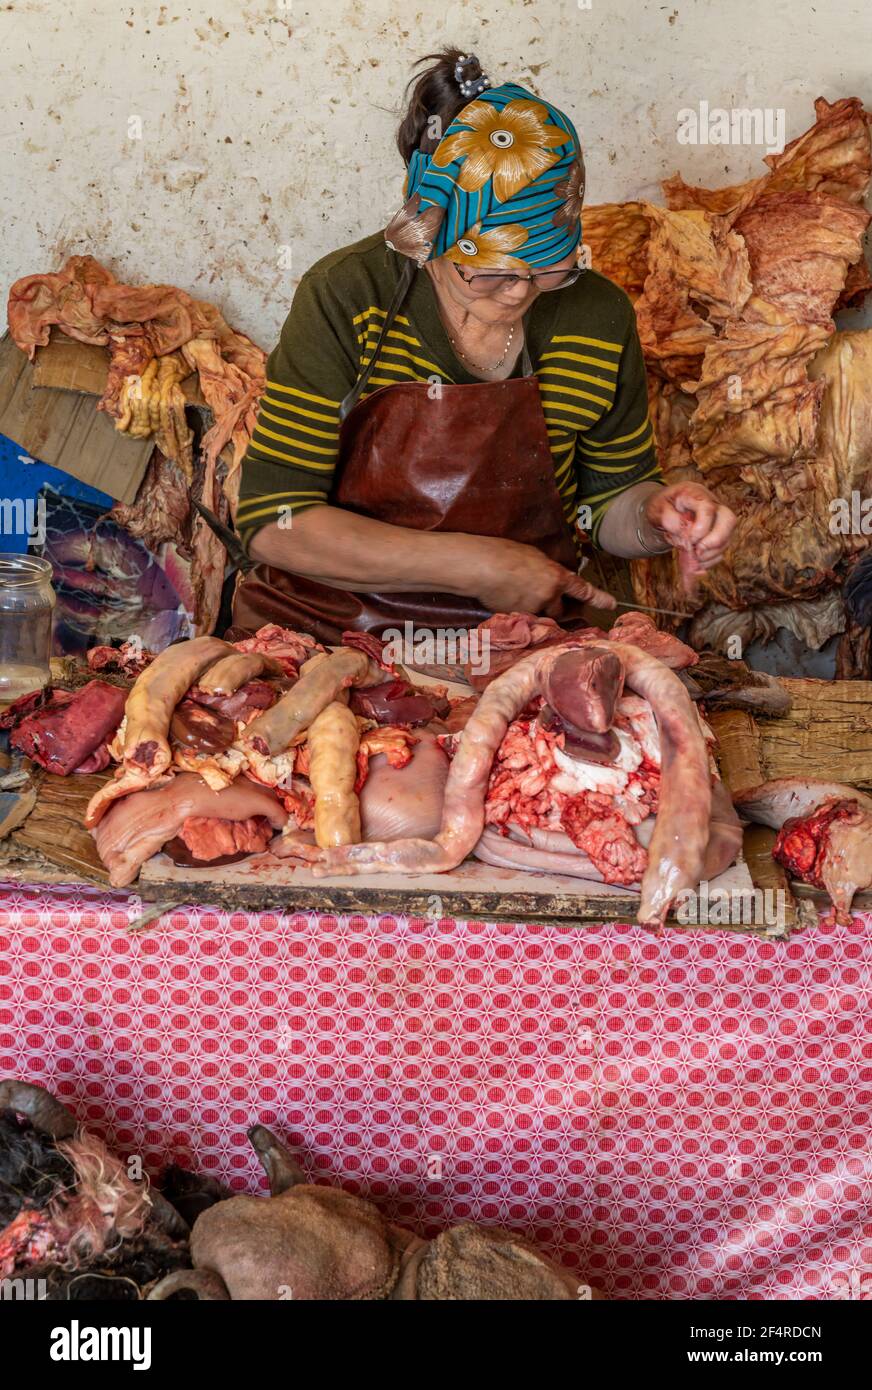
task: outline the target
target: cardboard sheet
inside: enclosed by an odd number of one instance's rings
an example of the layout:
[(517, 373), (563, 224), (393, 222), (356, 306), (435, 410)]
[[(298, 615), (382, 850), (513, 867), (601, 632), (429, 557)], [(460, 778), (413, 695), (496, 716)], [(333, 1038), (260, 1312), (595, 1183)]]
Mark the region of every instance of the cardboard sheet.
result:
[[(48, 346), (38, 349), (33, 365), (7, 334), (0, 342), (0, 432), (21, 446), (23, 453), (59, 469), (125, 504), (134, 502), (154, 446), (152, 439), (136, 440), (116, 430), (113, 421), (95, 407), (106, 385), (109, 356), (105, 348), (77, 342), (54, 329)], [(192, 405), (205, 405), (195, 373), (181, 387)]]

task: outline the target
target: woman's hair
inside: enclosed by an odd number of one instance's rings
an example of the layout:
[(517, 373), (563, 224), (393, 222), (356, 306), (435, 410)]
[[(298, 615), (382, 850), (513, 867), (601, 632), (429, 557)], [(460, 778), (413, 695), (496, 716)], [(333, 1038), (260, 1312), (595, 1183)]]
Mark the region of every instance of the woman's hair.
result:
[[(410, 80), (405, 90), (407, 106), (397, 133), (397, 145), (404, 162), (408, 164), (415, 149), (432, 154), (453, 119), (470, 99), (462, 94), (455, 72), (456, 66), (465, 56), (458, 48), (447, 47), (439, 52), (424, 56), (413, 65), (417, 68), (426, 63), (433, 64)], [(463, 63), (461, 74), (463, 80), (475, 81), (483, 75), (479, 61), (473, 57), (472, 61)], [(437, 117), (435, 133), (430, 124)]]

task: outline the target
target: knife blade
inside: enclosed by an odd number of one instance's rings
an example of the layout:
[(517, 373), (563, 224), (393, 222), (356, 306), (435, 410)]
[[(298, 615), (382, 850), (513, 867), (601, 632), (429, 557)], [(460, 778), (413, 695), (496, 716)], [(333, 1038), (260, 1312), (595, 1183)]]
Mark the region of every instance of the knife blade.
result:
[(678, 617), (683, 619), (694, 617), (692, 613), (670, 610), (622, 601), (616, 601), (616, 606), (622, 608), (644, 612), (657, 613), (669, 616)]

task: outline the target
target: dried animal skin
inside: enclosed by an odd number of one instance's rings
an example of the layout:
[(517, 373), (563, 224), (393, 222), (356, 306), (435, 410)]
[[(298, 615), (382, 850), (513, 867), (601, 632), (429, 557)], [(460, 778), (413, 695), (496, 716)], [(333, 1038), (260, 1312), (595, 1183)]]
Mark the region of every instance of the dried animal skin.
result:
[(189, 549), (184, 539), (190, 512), (189, 486), (182, 468), (156, 448), (134, 502), (130, 504), (116, 503), (111, 512), (111, 519), (131, 535), (142, 540), (150, 550), (156, 551), (163, 542), (172, 540), (183, 553)]
[(172, 373), (198, 371), (202, 392), (216, 419), (204, 441), (204, 451), (211, 466), (229, 438), (233, 441), (234, 455), (226, 493), (234, 506), (239, 482), (236, 473), (254, 425), (257, 401), (265, 385), (265, 353), (248, 338), (230, 328), (214, 306), (194, 299), (183, 290), (167, 285), (128, 286), (120, 283), (92, 257), (71, 257), (59, 273), (24, 277), (11, 286), (9, 301), (9, 321), (12, 338), (32, 359), (38, 346), (47, 344), (53, 324), (83, 341), (110, 347), (110, 361), (106, 388), (98, 406), (138, 437), (157, 431), (163, 451), (185, 464), (186, 441), (180, 427), (179, 400), (167, 376), (161, 383), (153, 415), (148, 408), (149, 392), (135, 394), (125, 382), (132, 377), (142, 380), (155, 360), (171, 356), (181, 364)]
[(688, 636), (693, 646), (699, 650), (708, 649), (728, 656), (735, 648), (732, 644), (738, 638), (744, 650), (754, 641), (769, 642), (779, 628), (785, 628), (812, 650), (818, 650), (833, 636), (845, 630), (845, 615), (840, 589), (832, 589), (819, 597), (808, 600), (791, 600), (780, 603), (768, 603), (738, 612), (721, 604), (709, 603), (693, 619)]
[(802, 189), (819, 192), (852, 203), (862, 203), (872, 172), (867, 115), (859, 98), (842, 98), (831, 104), (822, 97), (815, 101), (816, 122), (810, 129), (789, 143), (781, 153), (766, 156), (764, 160), (771, 172), (751, 181), (719, 190), (710, 190), (688, 186), (677, 174), (662, 184), (669, 208), (700, 208), (715, 213), (737, 215), (761, 195)]
[(748, 258), (742, 239), (709, 214), (696, 210), (673, 212), (648, 204), (644, 208), (652, 226), (648, 252), (650, 270), (636, 308), (640, 338), (647, 361), (670, 380), (678, 384), (698, 374), (700, 363), (719, 326), (741, 313), (751, 293)]
[[(833, 102), (817, 101), (815, 125), (766, 162), (771, 172), (740, 185), (714, 191), (690, 188), (677, 176), (663, 184), (670, 210), (706, 215), (740, 241), (746, 253), (753, 293), (710, 337), (701, 360), (683, 382), (667, 354), (692, 340), (693, 291), (675, 296), (673, 325), (687, 329), (684, 340), (669, 328), (669, 305), (663, 307), (664, 340), (645, 344), (652, 382), (652, 414), (659, 457), (667, 482), (697, 476), (739, 515), (739, 525), (724, 562), (703, 577), (694, 595), (683, 594), (679, 567), (673, 554), (632, 563), (633, 587), (639, 602), (667, 609), (704, 609), (692, 630), (694, 644), (723, 641), (722, 624), (763, 635), (782, 623), (819, 636), (844, 622), (838, 596), (819, 613), (806, 602), (784, 605), (783, 598), (811, 599), (838, 581), (835, 568), (863, 540), (830, 535), (828, 503), (869, 482), (863, 455), (869, 427), (862, 386), (868, 370), (865, 344), (859, 345), (856, 367), (848, 368), (849, 349), (826, 345), (834, 329), (829, 316), (848, 297), (860, 297), (870, 280), (861, 256), (861, 239), (869, 217), (859, 205), (869, 184), (872, 162), (868, 117), (856, 97)], [(720, 609), (741, 610), (751, 603), (763, 607), (759, 620), (737, 611), (721, 620)], [(683, 407), (688, 395), (698, 402), (689, 422)], [(667, 387), (657, 390), (657, 374), (670, 376)], [(668, 267), (658, 277), (668, 286)], [(650, 265), (657, 261), (649, 244)]]
[(763, 460), (791, 459), (798, 454), (813, 457), (822, 386), (808, 383), (805, 365), (826, 342), (831, 330), (820, 324), (730, 322), (721, 338), (709, 346), (704, 358), (699, 382), (690, 388), (697, 396), (697, 408), (688, 427), (695, 463), (704, 475), (717, 474)]
[(756, 199), (733, 224), (736, 232), (741, 234), (747, 248), (755, 294), (796, 321), (827, 323), (844, 285), (849, 265), (859, 262), (862, 254), (862, 238), (871, 217), (863, 208), (819, 192), (797, 191), (768, 193)]
[[(829, 496), (849, 500), (855, 491), (865, 498), (872, 493), (872, 358), (872, 330), (835, 333), (827, 345), (809, 364), (808, 377), (824, 385), (817, 444), (817, 456), (821, 465), (831, 465), (833, 476)], [(853, 537), (858, 549), (868, 545), (868, 536)], [(846, 547), (852, 544), (852, 536), (845, 535)]]
[(650, 220), (647, 214), (648, 205), (638, 202), (587, 207), (584, 214), (584, 241), (590, 252), (592, 268), (620, 285), (634, 301), (641, 292), (648, 274), (648, 242), (650, 231)]

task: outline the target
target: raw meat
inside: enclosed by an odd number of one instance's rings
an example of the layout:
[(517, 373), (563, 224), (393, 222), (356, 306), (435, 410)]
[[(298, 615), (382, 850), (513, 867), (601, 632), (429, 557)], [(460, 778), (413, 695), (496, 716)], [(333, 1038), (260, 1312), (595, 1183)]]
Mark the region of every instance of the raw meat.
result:
[(844, 925), (851, 925), (851, 908), (856, 892), (872, 887), (872, 814), (854, 799), (824, 801), (809, 817), (788, 819), (780, 831), (773, 849), (773, 856), (794, 877), (827, 891), (832, 903), (831, 920)]
[(236, 639), (228, 631), (227, 638), (239, 653), (260, 653), (279, 663), (285, 675), (295, 680), (303, 663), (316, 653), (326, 651), (324, 647), (309, 635), (285, 628), (273, 623), (264, 625), (253, 635)]
[(243, 685), (231, 695), (221, 695), (208, 693), (199, 685), (191, 687), (188, 696), (190, 700), (218, 711), (234, 721), (247, 723), (260, 712), (270, 708), (279, 697), (282, 687), (278, 682), (274, 684), (261, 680), (254, 680)]
[(78, 771), (97, 771), (108, 765), (107, 741), (113, 737), (123, 717), (126, 695), (123, 689), (94, 679), (75, 693), (55, 692), (49, 704), (23, 718), (10, 736), (10, 743), (51, 773), (62, 776)]
[(225, 862), (265, 851), (274, 835), (274, 830), (269, 820), (263, 816), (254, 816), (239, 820), (224, 820), (211, 816), (190, 816), (182, 824), (178, 836), (190, 853), (191, 858), (202, 863), (219, 860)]
[(655, 621), (650, 615), (636, 611), (628, 611), (617, 619), (605, 636), (612, 640), (630, 644), (657, 658), (672, 670), (681, 670), (693, 665), (699, 660), (697, 653), (672, 634), (657, 628)]
[(281, 676), (284, 672), (284, 666), (264, 652), (236, 652), (218, 660), (200, 679), (198, 690), (208, 695), (231, 696), (247, 683), (262, 675), (273, 676)]
[(872, 797), (848, 785), (804, 778), (777, 779), (734, 796), (735, 807), (744, 818), (780, 830), (772, 853), (792, 875), (828, 892), (832, 905), (832, 916), (837, 923), (850, 924), (852, 903), (855, 893), (872, 886)]
[(357, 754), (360, 737), (357, 718), (346, 705), (339, 701), (332, 701), (325, 706), (310, 724), (308, 731), (308, 776), (314, 796), (314, 827), (316, 844), (323, 847), (339, 846), (357, 843), (360, 839), (361, 826), (359, 802), (355, 790), (357, 771)]
[(673, 670), (692, 665), (697, 658), (695, 652), (670, 633), (659, 630), (650, 615), (638, 612), (630, 612), (619, 617), (608, 632), (593, 627), (565, 631), (551, 618), (524, 613), (514, 612), (507, 614), (497, 614), (480, 624), (475, 631), (484, 659), (482, 666), (466, 666), (465, 676), (474, 689), (480, 690), (518, 661), (522, 656), (557, 645), (583, 646), (592, 642), (601, 644), (604, 639), (628, 643), (656, 657)]
[(543, 687), (543, 695), (560, 719), (580, 730), (596, 734), (607, 733), (613, 726), (616, 705), (623, 688), (623, 667), (616, 654), (602, 646), (591, 645), (587, 648), (577, 648), (562, 653), (548, 670)]
[(397, 672), (393, 663), (384, 656), (385, 641), (373, 633), (359, 632), (352, 630), (348, 630), (342, 633), (342, 645), (364, 653), (389, 676), (396, 676)]
[[(109, 871), (110, 883), (117, 887), (125, 886), (134, 880), (142, 864), (178, 834), (189, 817), (207, 817), (227, 821), (246, 821), (253, 817), (264, 816), (275, 830), (281, 830), (288, 816), (273, 792), (243, 776), (221, 791), (213, 791), (194, 773), (178, 773), (167, 785), (134, 792), (108, 809), (94, 832), (98, 854)], [(209, 846), (198, 839), (197, 844), (201, 851)]]
[(381, 724), (407, 724), (411, 726), (426, 725), (437, 715), (436, 703), (423, 691), (416, 690), (406, 681), (396, 678), (380, 684), (353, 690), (350, 699), (351, 707), (355, 713)]
[(114, 800), (164, 779), (172, 765), (173, 755), (169, 742), (169, 729), (176, 706), (196, 679), (220, 657), (233, 651), (233, 647), (217, 638), (202, 637), (165, 649), (139, 676), (127, 698), (124, 721), (115, 744), (121, 745), (117, 755), (124, 761), (114, 780), (104, 785), (90, 800), (83, 820), (88, 829), (96, 825)]
[[(293, 843), (282, 845), (277, 851), (313, 862), (315, 874), (351, 874), (399, 871), (409, 873), (445, 872), (457, 865), (474, 849), (485, 826), (486, 798), (493, 762), (511, 723), (540, 691), (554, 662), (572, 646), (566, 645), (529, 654), (488, 686), (462, 733), (445, 788), (441, 828), (434, 840), (416, 838), (352, 845), (328, 851)], [(704, 870), (710, 831), (712, 795), (708, 756), (697, 715), (681, 682), (663, 663), (631, 646), (616, 642), (611, 648), (623, 662), (626, 684), (649, 702), (659, 729), (662, 761), (659, 810), (649, 850), (649, 862), (643, 878), (639, 922), (660, 925), (682, 888), (696, 888)]]
[(863, 811), (872, 812), (872, 798), (849, 785), (809, 778), (774, 779), (736, 794), (732, 800), (741, 817), (779, 830), (789, 818), (802, 818), (812, 815), (818, 807), (826, 801), (853, 799)]
[(124, 676), (137, 677), (152, 660), (154, 654), (142, 647), (142, 643), (125, 642), (118, 648), (102, 645), (89, 648), (86, 654), (87, 665), (92, 672), (111, 672)]
[(317, 715), (343, 691), (352, 685), (373, 684), (381, 679), (381, 671), (365, 653), (349, 648), (344, 648), (309, 660), (297, 684), (272, 707), (247, 727), (242, 743), (243, 750), (266, 756), (281, 753), (290, 746), (297, 734), (309, 727)]
[(640, 882), (647, 866), (647, 853), (635, 838), (629, 823), (617, 813), (609, 797), (592, 793), (568, 799), (564, 804), (561, 814), (561, 824), (572, 843), (588, 855), (606, 882), (626, 885)]
[(421, 730), (411, 751), (411, 759), (399, 769), (383, 754), (373, 756), (369, 763), (368, 775), (360, 793), (360, 804), (362, 835), (365, 840), (389, 841), (402, 838), (433, 838), (440, 828), (444, 791), (450, 763), (430, 730)]
[(191, 685), (218, 660), (232, 651), (228, 644), (217, 638), (202, 637), (168, 648), (156, 658), (137, 680), (128, 697), (126, 706), (123, 754), (125, 764), (136, 764), (159, 776), (170, 764), (170, 753), (167, 735), (174, 710)]

